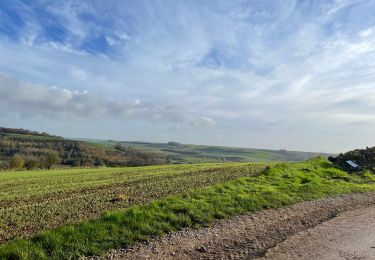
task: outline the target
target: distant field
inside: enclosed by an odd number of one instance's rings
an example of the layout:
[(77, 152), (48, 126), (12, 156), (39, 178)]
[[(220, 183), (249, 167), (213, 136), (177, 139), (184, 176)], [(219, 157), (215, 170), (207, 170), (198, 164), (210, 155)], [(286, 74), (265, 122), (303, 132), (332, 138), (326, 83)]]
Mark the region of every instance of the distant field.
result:
[(134, 147), (141, 150), (159, 152), (163, 152), (167, 154), (172, 158), (173, 158), (172, 163), (194, 163), (217, 162), (258, 162), (281, 161), (303, 161), (318, 156), (328, 157), (330, 154), (293, 151), (261, 149), (211, 146), (184, 144), (180, 144), (172, 142), (170, 143), (159, 143), (137, 142), (123, 142), (98, 140), (82, 139), (94, 146), (103, 148), (104, 149), (114, 149), (115, 145), (120, 143), (121, 145)]
[(246, 163), (227, 163), (223, 164), (176, 165), (122, 168), (79, 169), (40, 171), (14, 171), (0, 172), (0, 243), (4, 242), (19, 236), (28, 236), (42, 230), (56, 227), (64, 224), (77, 222), (90, 218), (97, 217), (103, 212), (110, 209), (129, 207), (129, 205), (146, 203), (152, 200), (187, 191), (194, 188), (210, 185), (244, 176), (252, 176), (257, 174), (264, 168), (264, 164)]

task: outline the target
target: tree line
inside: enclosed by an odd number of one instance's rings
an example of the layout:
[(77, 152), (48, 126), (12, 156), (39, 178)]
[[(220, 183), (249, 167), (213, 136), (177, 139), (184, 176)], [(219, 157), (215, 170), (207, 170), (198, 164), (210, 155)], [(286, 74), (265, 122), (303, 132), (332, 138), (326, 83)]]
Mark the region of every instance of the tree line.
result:
[(0, 127), (0, 133), (18, 134), (21, 135), (30, 135), (43, 136), (58, 137), (49, 134), (45, 132), (40, 132), (28, 130), (20, 128), (12, 128)]
[(68, 140), (61, 138), (39, 138), (35, 139), (24, 136), (12, 136), (0, 134), (0, 169), (50, 169), (55, 166), (66, 167), (78, 167), (82, 166), (87, 167), (110, 166), (140, 166), (162, 164), (168, 163), (168, 159), (165, 153), (143, 151), (132, 147), (124, 146), (120, 144), (116, 145), (114, 149), (103, 149), (95, 147), (83, 141)]

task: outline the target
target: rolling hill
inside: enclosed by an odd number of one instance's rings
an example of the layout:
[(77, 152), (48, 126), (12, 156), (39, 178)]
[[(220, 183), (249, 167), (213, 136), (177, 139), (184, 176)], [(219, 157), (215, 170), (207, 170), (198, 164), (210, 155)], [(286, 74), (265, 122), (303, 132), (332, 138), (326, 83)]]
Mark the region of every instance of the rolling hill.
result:
[(176, 142), (160, 143), (141, 142), (129, 141), (116, 141), (108, 140), (108, 141), (89, 139), (81, 139), (90, 143), (109, 148), (114, 148), (119, 145), (129, 147), (133, 147), (140, 150), (165, 153), (169, 159), (170, 163), (193, 163), (216, 162), (257, 162), (280, 161), (303, 161), (318, 156), (328, 157), (331, 154), (307, 152), (280, 150), (261, 149), (218, 146), (211, 146), (187, 144), (181, 144)]
[(316, 153), (281, 150), (273, 150), (200, 145), (182, 144), (176, 142), (160, 143), (85, 139), (69, 139), (58, 136), (28, 130), (0, 127), (0, 169), (18, 168), (35, 169), (49, 169), (53, 167), (76, 167), (82, 166), (86, 167), (101, 166), (136, 166), (191, 163), (246, 162), (289, 161), (302, 161), (320, 155), (327, 158), (329, 154)]

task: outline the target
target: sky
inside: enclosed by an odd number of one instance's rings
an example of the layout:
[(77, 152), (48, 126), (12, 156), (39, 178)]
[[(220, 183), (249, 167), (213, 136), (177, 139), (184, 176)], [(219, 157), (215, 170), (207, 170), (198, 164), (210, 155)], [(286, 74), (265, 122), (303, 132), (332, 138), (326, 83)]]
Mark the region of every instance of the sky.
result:
[(74, 137), (161, 142), (175, 141), (186, 143), (325, 152), (342, 152), (352, 149), (375, 145), (375, 1), (362, 0), (299, 0), (136, 0), (75, 0), (13, 0), (0, 2), (0, 125), (43, 131), (67, 137)]

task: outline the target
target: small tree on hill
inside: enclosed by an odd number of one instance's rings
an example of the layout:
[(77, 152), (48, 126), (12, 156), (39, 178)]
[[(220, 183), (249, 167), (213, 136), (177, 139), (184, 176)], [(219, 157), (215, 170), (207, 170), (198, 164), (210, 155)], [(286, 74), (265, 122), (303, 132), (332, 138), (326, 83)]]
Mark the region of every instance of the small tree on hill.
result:
[(21, 155), (17, 154), (13, 156), (10, 159), (9, 164), (10, 168), (12, 168), (19, 169), (24, 167), (25, 161), (23, 157)]
[(40, 164), (39, 159), (34, 156), (28, 156), (25, 160), (25, 167), (29, 170), (35, 169), (39, 168)]
[(57, 153), (55, 152), (49, 152), (46, 156), (45, 161), (44, 159), (44, 164), (47, 169), (51, 169), (53, 165), (57, 164), (58, 162), (59, 164), (59, 158)]

